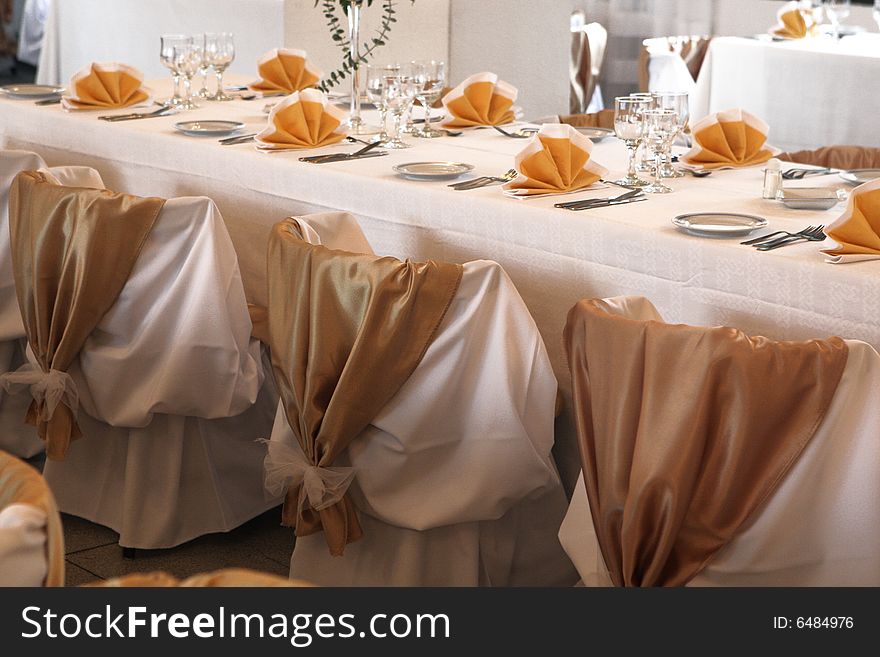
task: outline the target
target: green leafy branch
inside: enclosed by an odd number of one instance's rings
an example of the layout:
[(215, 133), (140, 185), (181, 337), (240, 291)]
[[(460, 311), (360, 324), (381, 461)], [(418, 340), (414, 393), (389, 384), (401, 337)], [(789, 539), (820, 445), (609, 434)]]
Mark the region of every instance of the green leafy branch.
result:
[(351, 73), (369, 60), (374, 54), (377, 49), (386, 44), (387, 38), (396, 19), (395, 0), (382, 0), (382, 15), (380, 27), (376, 30), (376, 34), (367, 40), (360, 46), (357, 58), (352, 58), (349, 37), (341, 19), (346, 16), (352, 5), (370, 7), (374, 0), (315, 0), (316, 8), (320, 3), (332, 39), (339, 48), (344, 52), (342, 66), (333, 72), (317, 86), (321, 90), (326, 92), (347, 78)]

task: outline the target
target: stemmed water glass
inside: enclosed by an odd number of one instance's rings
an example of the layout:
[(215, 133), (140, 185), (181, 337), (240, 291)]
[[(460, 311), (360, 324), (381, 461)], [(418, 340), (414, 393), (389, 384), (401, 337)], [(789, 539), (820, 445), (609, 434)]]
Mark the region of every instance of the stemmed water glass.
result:
[(684, 177), (684, 173), (676, 170), (672, 165), (670, 154), (671, 145), (675, 138), (682, 133), (689, 120), (689, 105), (687, 92), (660, 92), (655, 94), (655, 100), (654, 107), (658, 109), (665, 109), (673, 111), (676, 116), (676, 132), (667, 143), (665, 148), (661, 155), (661, 162), (660, 175), (664, 178), (673, 178)]
[(200, 45), (203, 51), (203, 57), (198, 72), (201, 77), (201, 88), (194, 96), (204, 99), (209, 99), (212, 95), (207, 87), (208, 74), (211, 67), (205, 48), (207, 41), (208, 34), (193, 35), (193, 42)]
[(177, 107), (183, 100), (180, 94), (180, 89), (181, 75), (176, 65), (174, 55), (174, 50), (175, 46), (188, 44), (192, 43), (192, 38), (185, 35), (162, 35), (160, 38), (160, 60), (163, 65), (170, 70), (172, 78), (173, 89), (172, 96), (164, 104)]
[(175, 68), (183, 79), (184, 91), (183, 97), (177, 106), (181, 109), (186, 110), (194, 109), (198, 107), (193, 101), (192, 94), (192, 79), (202, 65), (203, 54), (203, 47), (197, 45), (191, 41), (174, 45), (172, 49), (172, 56)]
[(408, 76), (400, 74), (386, 77), (384, 88), (384, 102), (387, 110), (391, 115), (393, 123), (393, 131), (390, 139), (382, 146), (387, 149), (402, 149), (411, 147), (411, 144), (404, 142), (401, 136), (403, 119), (412, 105), (418, 89), (417, 83)]
[(840, 27), (843, 21), (850, 16), (851, 4), (850, 0), (826, 0), (825, 10), (832, 23), (835, 38), (840, 39)]
[(383, 141), (388, 138), (387, 129), (387, 113), (388, 109), (386, 105), (384, 91), (387, 77), (393, 77), (399, 74), (401, 68), (399, 64), (392, 64), (384, 66), (379, 66), (372, 64), (367, 65), (366, 88), (366, 92), (367, 96), (377, 109), (380, 115), (380, 123), (381, 131), (378, 138)]
[(423, 62), (412, 62), (410, 66), (410, 72), (418, 87), (416, 97), (425, 110), (425, 117), (422, 129), (414, 131), (415, 136), (425, 138), (443, 137), (445, 133), (432, 128), (430, 122), (431, 106), (439, 99), (446, 82), (446, 63), (433, 61)]
[(642, 187), (648, 185), (648, 182), (638, 177), (635, 167), (635, 153), (645, 136), (645, 114), (649, 107), (650, 102), (647, 98), (619, 97), (615, 99), (615, 115), (614, 120), (615, 134), (626, 143), (628, 154), (628, 166), (626, 176), (616, 181), (619, 184), (634, 187)]
[(235, 59), (234, 34), (225, 32), (223, 33), (209, 33), (204, 36), (204, 56), (206, 64), (214, 68), (217, 86), (216, 93), (208, 97), (212, 101), (231, 101), (235, 98), (224, 93), (223, 74)]
[(647, 192), (660, 194), (673, 192), (671, 188), (661, 182), (662, 172), (662, 161), (663, 155), (669, 148), (673, 139), (678, 131), (677, 114), (672, 109), (649, 109), (644, 113), (645, 127), (645, 141), (653, 151), (655, 155), (654, 180), (643, 190)]

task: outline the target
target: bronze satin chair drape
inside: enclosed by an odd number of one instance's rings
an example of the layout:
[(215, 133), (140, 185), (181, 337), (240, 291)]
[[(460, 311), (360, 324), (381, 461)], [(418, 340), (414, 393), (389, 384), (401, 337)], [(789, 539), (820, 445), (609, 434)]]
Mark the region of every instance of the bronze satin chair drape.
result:
[(596, 113), (584, 114), (560, 115), (559, 118), (560, 123), (571, 125), (575, 127), (598, 127), (610, 129), (614, 130), (614, 110), (602, 110)]
[(269, 305), (268, 310), (268, 336), (274, 369), (285, 415), (308, 462), (302, 481), (288, 488), (283, 511), (283, 524), (295, 527), (299, 536), (323, 531), (331, 554), (342, 555), (346, 545), (363, 535), (356, 511), (347, 493), (323, 503), (316, 498), (316, 488), (326, 487), (331, 479), (344, 490), (347, 486), (331, 468), (337, 459), (398, 391), (421, 361), (456, 293), (462, 274), (462, 266), (431, 261), (422, 263), (335, 251), (303, 241), (296, 221), (288, 220), (275, 225), (269, 241), (268, 254)]
[(84, 588), (178, 587), (182, 588), (203, 587), (214, 588), (218, 587), (293, 588), (311, 587), (312, 585), (301, 580), (293, 580), (254, 570), (239, 568), (230, 568), (191, 576), (182, 580), (166, 572), (160, 571), (145, 573), (135, 573), (107, 580), (86, 584)]
[(0, 510), (12, 504), (26, 504), (37, 508), (45, 513), (47, 521), (46, 529), (47, 539), (47, 574), (45, 585), (51, 587), (65, 586), (65, 564), (64, 539), (59, 511), (46, 481), (33, 467), (0, 449)]
[(656, 317), (653, 307), (641, 298), (581, 301), (570, 311), (564, 334), (573, 386), (573, 403), (586, 489), (599, 547), (615, 586), (676, 586), (686, 584), (737, 534), (774, 491), (812, 437), (833, 398), (847, 360), (848, 348), (840, 338), (785, 343), (746, 335), (734, 329), (694, 327), (621, 317), (614, 304), (647, 304)]
[(27, 422), (36, 425), (41, 438), (46, 441), (47, 458), (63, 460), (71, 441), (81, 435), (76, 419), (76, 390), (66, 371), (95, 327), (115, 301), (127, 281), (145, 240), (165, 203), (163, 198), (142, 198), (101, 190), (60, 186), (49, 180), (44, 173), (25, 171), (16, 177), (10, 190), (9, 213), (10, 239), (16, 292), (29, 344), (42, 371), (9, 377), (29, 387), (35, 396), (27, 415)]
[(782, 153), (776, 157), (784, 161), (830, 168), (849, 169), (880, 168), (880, 148), (871, 147), (840, 145), (834, 145), (812, 150), (806, 150)]

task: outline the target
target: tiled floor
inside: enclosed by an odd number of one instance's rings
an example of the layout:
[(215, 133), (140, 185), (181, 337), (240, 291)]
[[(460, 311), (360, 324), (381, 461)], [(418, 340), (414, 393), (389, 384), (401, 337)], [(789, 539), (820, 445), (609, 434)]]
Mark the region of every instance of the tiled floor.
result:
[(281, 509), (273, 509), (229, 533), (204, 536), (176, 548), (163, 550), (138, 550), (134, 559), (124, 559), (116, 532), (76, 517), (63, 515), (66, 557), (66, 582), (69, 587), (135, 572), (165, 571), (181, 579), (197, 573), (232, 567), (245, 567), (287, 577), (294, 540), (293, 530), (279, 525)]

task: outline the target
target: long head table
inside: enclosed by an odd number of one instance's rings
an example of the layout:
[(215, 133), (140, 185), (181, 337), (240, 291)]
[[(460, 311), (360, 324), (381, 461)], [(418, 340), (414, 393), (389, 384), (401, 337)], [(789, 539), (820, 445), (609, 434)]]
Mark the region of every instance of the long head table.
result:
[[(739, 240), (695, 238), (677, 231), (669, 221), (677, 214), (707, 210), (744, 212), (768, 217), (771, 229), (799, 230), (810, 224), (828, 224), (844, 209), (842, 204), (827, 212), (788, 210), (776, 202), (761, 199), (762, 169), (716, 172), (704, 179), (689, 177), (670, 182), (676, 192), (640, 203), (576, 213), (553, 208), (557, 201), (608, 195), (622, 191), (614, 187), (562, 197), (522, 200), (504, 197), (499, 186), (458, 193), (444, 183), (404, 181), (391, 170), (396, 163), (432, 160), (462, 161), (475, 165), (474, 175), (498, 175), (509, 169), (525, 141), (506, 138), (492, 130), (474, 130), (461, 136), (429, 140), (410, 139), (415, 147), (386, 157), (318, 166), (299, 162), (297, 152), (263, 154), (251, 144), (220, 146), (215, 139), (190, 138), (173, 130), (179, 120), (229, 118), (246, 122), (250, 133), (265, 125), (264, 100), (206, 104), (203, 108), (172, 117), (117, 123), (97, 121), (95, 113), (66, 113), (57, 106), (39, 107), (29, 102), (2, 100), (0, 104), (0, 147), (35, 150), (51, 165), (82, 164), (97, 167), (110, 188), (142, 195), (207, 195), (217, 202), (237, 247), (248, 297), (258, 303), (264, 300), (265, 242), (270, 225), (286, 216), (328, 210), (346, 210), (357, 216), (376, 252), (418, 259), (433, 258), (459, 262), (483, 258), (496, 260), (507, 270), (531, 310), (544, 337), (563, 392), (571, 392), (561, 336), (567, 312), (579, 298), (642, 294), (652, 300), (668, 321), (711, 325), (724, 324), (776, 338), (797, 339), (835, 334), (880, 345), (880, 261), (843, 265), (826, 264), (815, 242), (763, 253), (739, 244)], [(593, 158), (620, 174), (626, 156), (620, 142), (612, 138), (596, 145)], [(798, 185), (843, 184), (836, 177), (808, 179)], [(355, 147), (344, 143), (314, 152), (351, 151)]]

